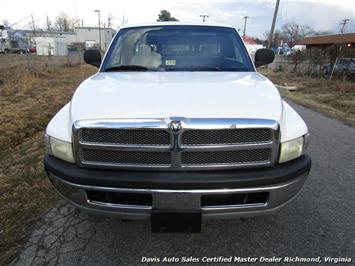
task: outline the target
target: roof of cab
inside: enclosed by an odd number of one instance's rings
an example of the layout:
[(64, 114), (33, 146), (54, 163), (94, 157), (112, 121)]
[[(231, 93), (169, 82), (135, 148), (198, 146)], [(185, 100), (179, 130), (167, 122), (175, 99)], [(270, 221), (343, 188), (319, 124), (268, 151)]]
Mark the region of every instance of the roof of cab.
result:
[(170, 21), (161, 21), (163, 22), (144, 23), (137, 24), (133, 24), (127, 25), (121, 28), (126, 28), (141, 27), (160, 26), (209, 26), (222, 27), (235, 28), (231, 26), (226, 24), (211, 22), (190, 22)]

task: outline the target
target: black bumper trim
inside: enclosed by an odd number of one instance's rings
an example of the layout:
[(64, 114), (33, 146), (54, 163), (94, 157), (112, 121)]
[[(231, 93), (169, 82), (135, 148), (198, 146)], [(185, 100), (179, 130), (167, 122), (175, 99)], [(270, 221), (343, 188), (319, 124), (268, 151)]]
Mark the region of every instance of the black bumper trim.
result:
[(82, 185), (124, 188), (166, 189), (211, 189), (252, 187), (278, 184), (292, 180), (309, 171), (311, 167), (311, 160), (308, 155), (304, 155), (298, 159), (269, 168), (230, 170), (186, 172), (148, 171), (108, 170), (86, 168), (81, 168), (74, 164), (66, 162), (49, 155), (46, 155), (44, 159), (45, 170), (69, 182)]

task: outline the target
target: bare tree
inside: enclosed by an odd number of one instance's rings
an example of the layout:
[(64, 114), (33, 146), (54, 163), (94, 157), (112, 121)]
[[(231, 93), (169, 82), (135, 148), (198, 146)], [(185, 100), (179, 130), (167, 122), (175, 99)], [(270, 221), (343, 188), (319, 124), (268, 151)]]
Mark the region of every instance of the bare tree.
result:
[(311, 26), (307, 24), (303, 25), (300, 25), (294, 22), (290, 22), (285, 24), (282, 27), (282, 32), (285, 37), (286, 37), (286, 41), (290, 43), (291, 45), (301, 40), (306, 36), (314, 35), (315, 31)]
[(301, 25), (300, 28), (299, 34), (301, 38), (303, 38), (307, 36), (311, 36), (315, 34), (316, 31), (315, 31), (313, 27), (307, 24), (303, 25)]
[(293, 22), (291, 22), (284, 24), (282, 27), (282, 32), (286, 37), (287, 38), (286, 40), (291, 43), (295, 43), (294, 42), (296, 38), (299, 33), (300, 27), (297, 23)]
[[(272, 43), (270, 47), (277, 47), (281, 45), (282, 41), (286, 39), (287, 37), (279, 30), (275, 30), (274, 33)], [(268, 42), (269, 35), (269, 31), (266, 31), (264, 34), (265, 40), (268, 40), (265, 42)]]
[(293, 70), (295, 73), (298, 69), (298, 66), (302, 63), (304, 62), (305, 58), (305, 52), (300, 50), (296, 50), (292, 55), (291, 58), (293, 62)]
[(53, 31), (54, 30), (52, 21), (50, 20), (48, 16), (46, 18), (46, 26), (45, 27), (47, 31)]
[(5, 28), (9, 28), (10, 26), (10, 24), (9, 20), (5, 19), (2, 20), (2, 24)]
[(67, 32), (69, 31), (73, 31), (76, 24), (80, 22), (79, 19), (77, 22), (75, 19), (71, 18), (69, 18), (67, 14), (63, 12), (61, 12), (57, 17), (55, 20), (54, 24), (54, 28), (58, 31), (63, 31)]
[(115, 17), (114, 17), (110, 12), (108, 16), (108, 20), (107, 27), (109, 28), (113, 26), (112, 21)]
[(124, 27), (128, 22), (128, 18), (126, 17), (124, 16), (126, 15), (122, 15), (120, 21), (120, 27)]
[(316, 47), (315, 47), (306, 51), (305, 57), (308, 59), (308, 71), (307, 71), (310, 77), (314, 75), (315, 74), (320, 74), (321, 70), (323, 64), (324, 65), (327, 59), (326, 58), (326, 52), (324, 49)]

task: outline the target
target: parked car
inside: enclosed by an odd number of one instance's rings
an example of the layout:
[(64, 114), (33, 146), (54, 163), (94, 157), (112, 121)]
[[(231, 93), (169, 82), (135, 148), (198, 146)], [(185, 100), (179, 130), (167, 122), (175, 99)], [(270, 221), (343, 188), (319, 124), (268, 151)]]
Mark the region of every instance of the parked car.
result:
[(22, 46), (20, 46), (18, 41), (12, 40), (10, 42), (9, 40), (9, 45), (6, 45), (4, 49), (4, 53), (20, 54), (24, 54), (28, 52), (26, 47)]
[(274, 213), (295, 198), (306, 180), (311, 166), (311, 158), (304, 153), (308, 142), (308, 130), (306, 124), (290, 105), (281, 99), (279, 92), (271, 81), (256, 71), (256, 67), (271, 63), (275, 59), (272, 50), (264, 49), (256, 50), (254, 63), (251, 59), (237, 31), (233, 27), (217, 24), (187, 24), (176, 22), (160, 22), (153, 24), (145, 24), (120, 28), (103, 60), (98, 49), (90, 49), (84, 52), (84, 61), (99, 68), (98, 72), (83, 82), (77, 89), (70, 102), (59, 111), (48, 124), (45, 135), (47, 150), (44, 161), (46, 172), (53, 185), (63, 197), (81, 210), (97, 214), (116, 216), (123, 219), (150, 219), (152, 232), (171, 231), (200, 231), (202, 219), (234, 218), (260, 214)]
[(28, 53), (36, 53), (37, 51), (35, 46), (30, 47), (28, 49)]
[(345, 75), (349, 77), (350, 79), (355, 80), (355, 58), (341, 58), (335, 61), (337, 62), (334, 64), (329, 63), (322, 66), (322, 70), (323, 76), (327, 78), (331, 75), (331, 74), (333, 70), (333, 74), (338, 75)]

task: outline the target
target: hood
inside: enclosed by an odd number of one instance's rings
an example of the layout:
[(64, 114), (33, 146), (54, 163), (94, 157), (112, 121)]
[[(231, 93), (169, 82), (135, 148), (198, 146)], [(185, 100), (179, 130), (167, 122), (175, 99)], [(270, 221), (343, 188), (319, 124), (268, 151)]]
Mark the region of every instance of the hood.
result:
[(175, 117), (198, 118), (248, 118), (271, 119), (280, 122), (282, 109), (282, 104), (280, 96), (276, 88), (267, 78), (255, 72), (99, 72), (82, 83), (76, 91), (71, 102), (71, 121), (90, 119), (141, 118), (162, 118)]

